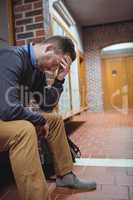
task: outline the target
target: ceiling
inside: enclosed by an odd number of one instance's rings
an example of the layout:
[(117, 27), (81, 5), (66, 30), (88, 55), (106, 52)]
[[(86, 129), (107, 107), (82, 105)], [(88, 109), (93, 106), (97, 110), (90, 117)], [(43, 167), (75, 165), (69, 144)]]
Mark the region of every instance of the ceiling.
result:
[(133, 0), (62, 0), (72, 15), (75, 20), (82, 26), (92, 26), (101, 24), (105, 24), (123, 21), (133, 20)]

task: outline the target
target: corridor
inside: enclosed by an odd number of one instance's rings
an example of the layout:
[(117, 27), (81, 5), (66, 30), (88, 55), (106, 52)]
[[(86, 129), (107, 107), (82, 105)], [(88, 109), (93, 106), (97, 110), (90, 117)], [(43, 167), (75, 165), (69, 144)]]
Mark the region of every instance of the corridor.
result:
[[(74, 117), (72, 121), (66, 124), (66, 130), (68, 134), (70, 134), (71, 139), (80, 147), (82, 155), (82, 159), (77, 159), (77, 162), (74, 167), (74, 172), (82, 178), (90, 180), (97, 180), (97, 190), (89, 192), (85, 191), (69, 189), (65, 188), (56, 188), (54, 182), (48, 180), (49, 190), (53, 200), (118, 200), (133, 200), (133, 113), (124, 114), (111, 112), (103, 113), (97, 113), (85, 112), (81, 114)], [(0, 200), (19, 200), (19, 198), (15, 187), (11, 184), (6, 191), (1, 191)]]
[[(133, 200), (133, 0), (73, 0), (0, 0), (0, 45), (1, 55), (0, 70), (1, 80), (0, 89), (6, 95), (1, 95), (1, 102), (0, 120), (10, 121), (19, 120), (29, 120), (36, 128), (36, 123), (31, 121), (27, 113), (25, 117), (20, 114), (24, 113), (15, 110), (22, 104), (22, 109), (31, 116), (36, 119), (36, 112), (54, 109), (61, 115), (65, 121), (66, 132), (72, 140), (81, 150), (81, 158), (77, 158), (73, 170), (75, 174), (84, 179), (97, 182), (97, 189), (93, 191), (87, 191), (65, 188), (57, 188), (54, 180), (47, 181), (51, 200)], [(13, 176), (10, 164), (8, 152), (0, 152), (0, 200), (20, 200), (18, 191), (13, 180)], [(3, 62), (4, 57), (5, 47), (10, 49), (11, 46), (19, 46), (22, 51), (29, 61), (28, 62), (18, 53), (22, 61), (21, 66), (17, 65), (17, 61), (12, 63), (12, 56), (8, 56)], [(9, 84), (9, 82), (12, 89), (13, 83), (9, 78), (16, 76), (14, 86), (19, 85), (24, 91), (17, 92), (11, 99), (16, 97), (16, 105), (13, 99), (14, 107), (9, 104), (13, 102), (7, 102), (10, 87), (6, 90), (4, 85)], [(72, 44), (71, 48), (65, 43), (58, 48), (57, 44), (52, 45), (47, 39), (50, 37), (57, 38), (69, 38)], [(74, 62), (68, 62), (66, 68), (62, 67), (62, 59), (66, 60), (66, 56), (71, 57), (70, 49), (76, 55)], [(55, 60), (58, 66), (54, 67), (58, 70), (53, 70), (53, 63), (50, 67), (44, 62), (59, 56), (63, 58)], [(37, 192), (34, 188), (34, 184), (30, 184), (31, 188), (35, 195), (35, 200), (46, 200), (46, 198), (38, 199)], [(24, 159), (20, 156), (19, 164), (23, 168), (17, 171), (23, 171)], [(3, 79), (3, 71), (5, 76), (6, 63), (8, 71), (12, 73)], [(45, 46), (49, 43), (51, 47), (48, 55)], [(29, 63), (34, 65), (30, 67), (39, 74), (36, 76), (29, 67)], [(37, 95), (42, 103), (38, 102), (34, 98)], [(27, 191), (29, 187), (23, 183), (21, 188), (25, 187)], [(53, 104), (47, 103), (47, 96)], [(28, 145), (23, 148), (24, 152), (28, 149)], [(56, 95), (60, 98), (54, 103)], [(26, 166), (28, 171), (30, 166), (34, 167), (31, 164)], [(18, 75), (22, 67), (26, 68)], [(32, 200), (31, 193), (29, 191), (29, 199)], [(30, 111), (26, 112), (28, 107), (30, 107)], [(8, 105), (5, 109), (2, 105)], [(32, 182), (38, 185), (38, 181)], [(10, 109), (15, 111), (10, 113)], [(4, 113), (8, 117), (3, 117)], [(49, 155), (44, 157), (49, 159)], [(61, 149), (58, 153), (62, 154)], [(3, 142), (2, 143), (2, 151), (3, 151)], [(59, 89), (59, 93), (55, 92)], [(0, 140), (3, 140), (3, 135)]]

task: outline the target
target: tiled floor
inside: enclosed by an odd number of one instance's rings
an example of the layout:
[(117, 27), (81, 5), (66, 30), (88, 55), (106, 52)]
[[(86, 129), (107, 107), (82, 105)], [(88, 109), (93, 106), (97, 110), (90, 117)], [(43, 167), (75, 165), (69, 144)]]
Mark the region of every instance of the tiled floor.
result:
[[(70, 137), (80, 146), (82, 154), (82, 157), (103, 158), (116, 158), (133, 159), (133, 113), (128, 114), (110, 113), (94, 113), (84, 112), (83, 114), (76, 117), (75, 117), (73, 122), (71, 122), (71, 129), (70, 131), (74, 134)], [(69, 131), (69, 127), (67, 125), (67, 131)]]
[[(97, 182), (97, 189), (98, 190), (89, 192), (87, 191), (76, 190), (64, 188), (56, 188), (54, 182), (49, 183), (49, 191), (51, 194), (52, 200), (104, 200), (133, 200), (133, 168), (132, 170), (127, 168), (116, 168), (110, 167), (106, 168), (102, 167), (75, 167), (75, 173), (81, 177), (82, 178), (86, 178), (90, 180), (96, 180)], [(20, 200), (17, 192), (15, 186), (10, 186), (6, 191), (3, 196), (2, 200)]]
[[(72, 123), (66, 125), (67, 132), (72, 133), (71, 138), (80, 146), (82, 153), (82, 158), (100, 158), (123, 159), (133, 159), (133, 113), (126, 114), (112, 113), (92, 113), (87, 112), (75, 117)], [(89, 192), (85, 191), (76, 190), (65, 188), (56, 188), (54, 182), (48, 182), (49, 187), (49, 191), (53, 200), (117, 200), (133, 200), (133, 167), (99, 167), (94, 165), (93, 167), (87, 166), (74, 166), (74, 172), (82, 178), (90, 180), (96, 180), (97, 184), (97, 190)], [(15, 186), (9, 186), (6, 190), (0, 193), (1, 197), (1, 200), (19, 200), (19, 198)]]

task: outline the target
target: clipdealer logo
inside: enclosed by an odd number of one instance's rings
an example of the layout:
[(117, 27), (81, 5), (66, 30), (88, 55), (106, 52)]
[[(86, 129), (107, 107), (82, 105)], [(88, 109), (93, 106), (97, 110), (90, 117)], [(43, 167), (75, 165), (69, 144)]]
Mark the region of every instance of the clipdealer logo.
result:
[[(5, 100), (8, 105), (12, 107), (16, 106), (16, 102), (18, 99), (18, 103), (25, 106), (26, 108), (29, 104), (29, 101), (35, 97), (35, 95), (38, 100), (37, 104), (40, 106), (40, 105), (44, 105), (46, 107), (53, 106), (57, 104), (59, 100), (60, 95), (57, 89), (53, 86), (46, 86), (44, 87), (42, 92), (37, 91), (31, 92), (27, 86), (18, 86), (14, 87), (10, 87), (6, 90), (5, 95)], [(47, 94), (51, 91), (53, 92), (56, 97), (54, 103), (49, 103), (47, 100), (48, 95)]]

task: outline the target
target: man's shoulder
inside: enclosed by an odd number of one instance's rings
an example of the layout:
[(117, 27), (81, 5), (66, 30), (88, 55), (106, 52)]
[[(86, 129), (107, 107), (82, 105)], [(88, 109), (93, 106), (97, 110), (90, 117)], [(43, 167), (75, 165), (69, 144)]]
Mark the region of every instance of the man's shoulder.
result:
[(0, 55), (4, 54), (3, 55), (5, 54), (14, 52), (13, 49), (13, 47), (4, 47), (0, 48)]
[(26, 63), (29, 63), (28, 56), (24, 50), (21, 46), (12, 46), (10, 47), (1, 48), (0, 51), (0, 65), (1, 69), (6, 69), (10, 70), (12, 68), (13, 72), (15, 70), (23, 71), (26, 71), (27, 69), (28, 64)]
[(0, 48), (0, 54), (3, 55), (7, 55), (5, 54), (11, 55), (15, 55), (22, 58), (23, 57), (27, 57), (25, 56), (29, 57), (28, 56), (24, 48), (22, 47), (24, 46), (10, 46), (8, 47)]

